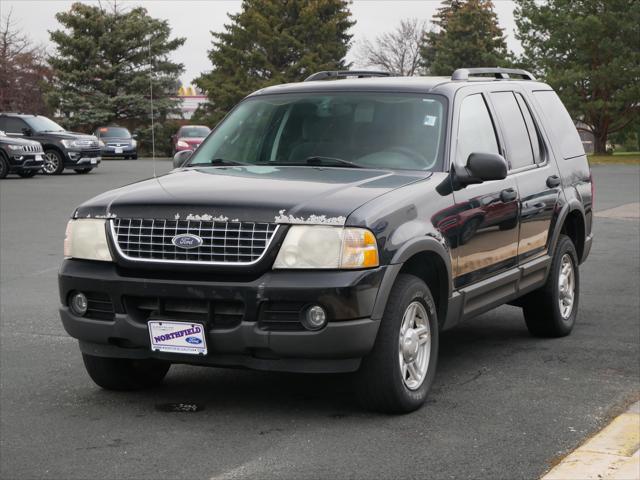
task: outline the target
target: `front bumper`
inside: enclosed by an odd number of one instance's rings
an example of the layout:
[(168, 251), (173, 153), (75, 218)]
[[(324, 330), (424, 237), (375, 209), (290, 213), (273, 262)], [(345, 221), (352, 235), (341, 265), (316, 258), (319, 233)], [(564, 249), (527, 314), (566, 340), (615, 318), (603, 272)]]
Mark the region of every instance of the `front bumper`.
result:
[[(60, 310), (63, 325), (68, 333), (79, 340), (82, 351), (93, 355), (126, 358), (158, 358), (173, 362), (217, 366), (236, 366), (266, 370), (309, 372), (343, 372), (357, 370), (362, 357), (370, 351), (376, 338), (379, 321), (372, 319), (373, 307), (386, 268), (363, 271), (269, 271), (255, 279), (241, 282), (207, 281), (192, 281), (129, 276), (114, 263), (65, 260), (59, 275), (60, 298), (63, 305)], [(204, 321), (209, 352), (206, 357), (154, 352), (150, 350), (147, 320), (158, 316), (141, 317), (131, 306), (132, 300), (146, 297), (200, 301), (207, 300), (214, 306), (231, 300), (243, 304), (241, 320), (232, 325), (219, 326), (213, 321)], [(265, 306), (286, 303), (295, 304), (321, 304), (327, 312), (330, 321), (326, 327), (318, 331), (295, 330), (290, 331), (268, 328), (261, 322)], [(75, 291), (106, 293), (113, 305), (113, 317), (107, 320), (82, 317), (73, 314), (67, 305), (69, 294)], [(164, 311), (161, 318), (190, 321), (183, 317), (168, 317)]]
[(44, 154), (40, 153), (35, 155), (33, 154), (15, 154), (10, 157), (10, 168), (12, 172), (17, 171), (38, 170), (42, 169), (44, 165), (43, 155)]
[(83, 168), (88, 167), (95, 168), (101, 163), (101, 155), (100, 150), (76, 150), (68, 149), (65, 153), (65, 168)]
[(137, 147), (127, 146), (123, 147), (117, 147), (117, 152), (115, 147), (106, 147), (101, 150), (101, 155), (104, 159), (104, 157), (119, 157), (137, 155)]

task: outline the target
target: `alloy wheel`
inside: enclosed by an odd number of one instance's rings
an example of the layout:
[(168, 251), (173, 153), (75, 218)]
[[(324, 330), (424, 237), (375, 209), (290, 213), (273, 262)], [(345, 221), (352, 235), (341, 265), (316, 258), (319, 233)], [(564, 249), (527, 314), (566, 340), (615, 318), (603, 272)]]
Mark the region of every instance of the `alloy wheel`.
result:
[(414, 301), (409, 304), (404, 313), (399, 334), (399, 360), (400, 370), (405, 386), (411, 390), (419, 389), (424, 381), (428, 369), (431, 350), (431, 332), (428, 314), (426, 309), (422, 303), (418, 301)]

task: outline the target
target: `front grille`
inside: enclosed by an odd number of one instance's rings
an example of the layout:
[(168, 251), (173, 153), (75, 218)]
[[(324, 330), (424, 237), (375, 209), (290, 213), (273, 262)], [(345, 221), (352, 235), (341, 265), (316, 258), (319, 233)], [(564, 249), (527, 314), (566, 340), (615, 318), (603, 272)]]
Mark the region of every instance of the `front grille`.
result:
[(43, 151), (41, 145), (37, 144), (39, 145), (26, 145), (22, 147), (24, 153), (36, 153), (41, 152)]
[[(121, 255), (126, 258), (139, 261), (222, 264), (251, 264), (257, 262), (264, 254), (277, 229), (277, 225), (270, 223), (240, 222), (226, 222), (191, 220), (135, 219), (116, 218), (111, 221), (112, 234)], [(188, 249), (176, 246), (171, 240), (180, 235), (188, 235), (197, 236), (201, 241), (201, 245)]]
[(261, 307), (259, 317), (259, 327), (264, 330), (279, 331), (287, 331), (306, 330), (301, 322), (302, 312), (305, 304), (300, 302), (266, 302)]
[(149, 318), (162, 318), (180, 321), (193, 321), (203, 323), (212, 328), (231, 328), (240, 324), (244, 315), (244, 304), (239, 301), (217, 301), (193, 299), (146, 297), (134, 297), (128, 296), (123, 298), (125, 307), (131, 317), (142, 323), (146, 323)]
[(92, 158), (101, 156), (101, 150), (97, 149), (95, 149), (87, 150), (83, 148), (80, 153), (81, 157), (86, 158)]

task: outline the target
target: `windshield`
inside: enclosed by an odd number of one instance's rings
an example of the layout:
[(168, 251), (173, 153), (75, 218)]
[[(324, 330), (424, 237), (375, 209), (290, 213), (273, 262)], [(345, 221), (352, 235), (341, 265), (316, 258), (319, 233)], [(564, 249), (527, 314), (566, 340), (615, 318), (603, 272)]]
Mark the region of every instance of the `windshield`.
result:
[(36, 132), (53, 132), (64, 131), (64, 128), (59, 125), (46, 117), (40, 116), (25, 118), (24, 119), (32, 130)]
[(130, 138), (131, 136), (130, 132), (126, 128), (118, 127), (103, 127), (98, 129), (98, 133), (100, 137), (107, 138)]
[(354, 167), (400, 169), (438, 170), (442, 168), (442, 159), (445, 107), (441, 97), (420, 94), (356, 93), (332, 93), (286, 94), (252, 97), (238, 105), (207, 139), (190, 160), (189, 165), (219, 164), (223, 162), (270, 165), (323, 165), (349, 168)]
[(179, 137), (186, 138), (204, 138), (210, 133), (210, 129), (207, 127), (197, 126), (199, 127), (182, 127), (179, 133)]

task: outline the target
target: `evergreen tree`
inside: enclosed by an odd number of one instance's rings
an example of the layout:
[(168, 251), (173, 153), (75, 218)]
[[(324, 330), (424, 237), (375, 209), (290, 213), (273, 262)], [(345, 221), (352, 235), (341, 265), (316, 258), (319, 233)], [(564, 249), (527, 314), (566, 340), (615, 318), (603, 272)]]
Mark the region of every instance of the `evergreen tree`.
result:
[(426, 34), (421, 53), (424, 65), (430, 75), (450, 75), (455, 69), (465, 67), (485, 67), (506, 66), (510, 65), (510, 55), (507, 49), (504, 33), (499, 26), (497, 16), (493, 8), (493, 3), (489, 0), (445, 0), (434, 16), (433, 21), (437, 29)]
[(184, 43), (184, 38), (170, 39), (171, 30), (167, 21), (155, 19), (148, 15), (146, 9), (139, 7), (124, 12), (114, 3), (109, 11), (100, 6), (75, 3), (68, 12), (57, 13), (56, 18), (64, 28), (49, 33), (58, 51), (48, 59), (54, 74), (54, 88), (49, 96), (49, 103), (62, 113), (68, 126), (89, 130), (99, 125), (124, 120), (127, 125), (134, 126), (149, 122), (150, 113), (150, 76), (153, 87), (154, 115), (161, 118), (177, 110), (177, 101), (171, 98), (175, 94), (178, 77), (183, 70), (183, 65), (169, 61), (169, 54)]
[(195, 83), (208, 93), (209, 103), (199, 115), (212, 124), (221, 119), (238, 101), (251, 92), (270, 85), (303, 80), (307, 76), (317, 71), (343, 69), (347, 67), (344, 60), (352, 36), (347, 31), (356, 23), (351, 20), (348, 1), (342, 0), (243, 0), (241, 13), (229, 15), (230, 22), (222, 33), (213, 33), (213, 49), (208, 53), (213, 67), (210, 73), (202, 74)]
[(556, 90), (574, 119), (582, 121), (595, 136), (594, 148), (597, 153), (605, 153), (608, 136), (612, 133), (620, 131), (639, 119), (640, 111), (640, 3), (636, 0), (549, 0), (542, 4), (532, 0), (517, 0), (515, 16), (519, 32), (517, 38), (521, 40), (524, 51), (523, 62)]

